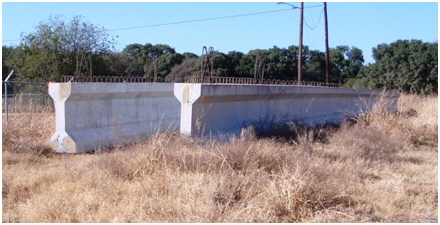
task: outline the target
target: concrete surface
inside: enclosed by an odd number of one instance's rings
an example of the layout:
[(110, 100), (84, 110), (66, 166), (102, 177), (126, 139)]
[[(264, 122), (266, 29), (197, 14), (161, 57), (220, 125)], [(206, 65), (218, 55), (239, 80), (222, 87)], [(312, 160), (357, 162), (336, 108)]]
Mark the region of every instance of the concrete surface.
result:
[[(376, 91), (362, 90), (326, 87), (296, 86), (270, 85), (198, 84), (181, 83), (175, 85), (174, 93), (181, 103), (181, 121), (180, 128), (181, 134), (200, 136), (223, 134), (239, 134), (242, 128), (260, 122), (268, 121), (275, 122), (295, 121), (308, 126), (317, 125), (325, 123), (337, 123), (342, 120), (368, 110), (383, 93)], [(396, 110), (398, 94), (390, 94), (385, 97), (392, 100), (389, 110)]]
[(307, 126), (319, 125), (325, 123), (337, 123), (349, 117), (353, 117), (361, 112), (366, 112), (382, 96), (391, 100), (389, 110), (397, 110), (397, 102), (398, 94), (387, 94), (377, 91), (324, 87), (271, 85), (219, 84), (161, 83), (49, 83), (49, 93), (55, 102), (56, 130), (50, 141), (60, 153), (77, 153), (103, 149), (117, 145), (147, 138), (152, 132), (179, 129), (182, 135), (201, 136), (224, 134), (231, 134), (238, 135), (242, 128), (259, 123), (273, 123), (291, 121)]
[(180, 122), (180, 102), (174, 97), (173, 84), (157, 83), (49, 83), (49, 93), (54, 101), (56, 113), (56, 130), (51, 140), (58, 152), (63, 153), (76, 153), (97, 150), (140, 139), (144, 139), (153, 132), (179, 128)]

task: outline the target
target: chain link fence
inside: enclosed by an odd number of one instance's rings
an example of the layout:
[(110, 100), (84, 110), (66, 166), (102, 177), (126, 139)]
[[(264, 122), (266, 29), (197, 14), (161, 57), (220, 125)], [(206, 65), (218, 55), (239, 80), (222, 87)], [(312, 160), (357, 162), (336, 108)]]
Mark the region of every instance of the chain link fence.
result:
[(18, 82), (10, 81), (8, 82), (3, 82), (2, 99), (2, 113), (20, 113), (25, 112), (32, 113), (36, 113), (48, 111), (54, 111), (54, 104), (52, 99), (48, 93), (48, 88), (46, 83), (28, 82)]

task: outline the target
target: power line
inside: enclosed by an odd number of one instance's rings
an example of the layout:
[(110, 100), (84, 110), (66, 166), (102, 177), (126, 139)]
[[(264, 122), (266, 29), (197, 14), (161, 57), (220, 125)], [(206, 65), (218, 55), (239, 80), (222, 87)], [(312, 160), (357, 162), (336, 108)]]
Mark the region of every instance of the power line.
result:
[(19, 41), (22, 39), (13, 39), (9, 40), (2, 40), (2, 42), (8, 42)]
[[(292, 10), (295, 8), (290, 8), (292, 9), (284, 9), (280, 10), (268, 11), (252, 13), (235, 15), (218, 17), (209, 18), (192, 20), (183, 21), (166, 23), (155, 24), (140, 26), (121, 28), (113, 29), (109, 29), (106, 31), (117, 31), (124, 30), (137, 29), (153, 27), (164, 26), (180, 24), (189, 23), (200, 22), (214, 20), (225, 19), (239, 17), (251, 16), (256, 15), (274, 13)], [(19, 41), (22, 39), (13, 39), (9, 40), (2, 40), (2, 42), (8, 42)], [(309, 6), (303, 8), (308, 8), (321, 7), (321, 5), (313, 5), (315, 6)]]
[(310, 6), (304, 7), (305, 9), (308, 8), (321, 7), (323, 6), (321, 5), (313, 5), (315, 6)]
[(240, 17), (256, 15), (263, 14), (273, 13), (291, 10), (293, 9), (285, 9), (281, 10), (278, 10), (261, 12), (244, 14), (227, 16), (218, 17), (210, 18), (203, 19), (191, 20), (176, 22), (165, 23), (148, 25), (124, 28), (110, 29), (106, 31), (116, 31), (123, 30), (136, 29), (152, 27), (163, 26), (180, 24), (189, 23), (206, 21), (213, 20), (225, 19), (229, 18)]
[(321, 12), (320, 16), (317, 23), (313, 28), (308, 25), (305, 19), (304, 20), (305, 23), (308, 28), (312, 30), (316, 29), (319, 23), (321, 18), (324, 11), (324, 8)]

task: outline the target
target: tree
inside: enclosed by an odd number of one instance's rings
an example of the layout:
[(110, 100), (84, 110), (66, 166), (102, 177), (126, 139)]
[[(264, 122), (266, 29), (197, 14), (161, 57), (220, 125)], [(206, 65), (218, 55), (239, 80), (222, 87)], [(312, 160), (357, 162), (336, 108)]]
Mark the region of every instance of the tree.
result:
[(325, 57), (325, 53), (322, 52), (317, 50), (308, 50), (304, 52), (304, 57), (306, 60), (306, 62), (304, 66), (304, 75), (303, 79), (307, 81), (326, 82), (326, 72), (325, 70), (326, 66)]
[(166, 77), (171, 73), (171, 69), (176, 65), (181, 64), (185, 57), (191, 57), (196, 54), (192, 54), (187, 53), (185, 56), (176, 52), (175, 49), (167, 45), (161, 44), (153, 45), (149, 43), (144, 44), (146, 45), (136, 44), (132, 44), (128, 45), (124, 48), (123, 53), (133, 57), (137, 60), (144, 72), (144, 76), (150, 78), (154, 77), (154, 73), (157, 73), (157, 76), (162, 79)]
[(178, 53), (174, 53), (168, 52), (163, 54), (158, 57), (158, 73), (161, 78), (164, 78), (171, 73), (171, 69), (176, 65), (177, 65), (181, 64), (184, 58), (184, 56)]
[(226, 77), (231, 76), (232, 70), (230, 64), (231, 64), (229, 59), (226, 54), (219, 52), (215, 52), (217, 53), (212, 56), (212, 58), (214, 66), (214, 72), (213, 76), (218, 77)]
[(184, 82), (186, 77), (187, 78), (195, 75), (195, 70), (196, 72), (199, 68), (195, 67), (198, 59), (197, 57), (189, 57), (185, 59), (184, 59), (182, 63), (174, 66), (171, 70), (171, 72), (166, 78), (167, 81), (171, 81)]
[(257, 55), (252, 55), (252, 53), (250, 51), (248, 54), (244, 54), (240, 59), (239, 64), (235, 69), (236, 73), (239, 74), (240, 77), (250, 77), (248, 78), (254, 77), (254, 67), (256, 56)]
[(143, 52), (143, 46), (141, 44), (137, 44), (137, 43), (135, 44), (130, 44), (125, 47), (122, 53), (134, 58), (137, 60), (141, 59), (141, 57), (144, 53)]
[(12, 68), (6, 64), (7, 59), (10, 58), (11, 54), (14, 50), (14, 48), (12, 47), (2, 46), (2, 80), (5, 80), (9, 74), (11, 72)]
[(338, 46), (335, 48), (330, 49), (330, 65), (331, 69), (330, 76), (330, 82), (337, 83), (346, 83), (349, 79), (354, 78), (357, 76), (362, 66), (364, 61), (363, 55), (363, 51), (355, 47), (342, 46)]
[(265, 79), (273, 79), (292, 80), (297, 78), (297, 72), (295, 72), (298, 63), (294, 61), (296, 58), (295, 52), (290, 49), (280, 48), (275, 46), (267, 51), (266, 66), (267, 69), (265, 75)]
[(182, 54), (184, 58), (184, 60), (191, 58), (198, 58), (198, 55), (197, 55), (193, 53), (186, 52)]
[(238, 77), (246, 77), (247, 74), (242, 71), (241, 64), (241, 59), (242, 59), (244, 55), (242, 52), (234, 51), (230, 51), (226, 56), (229, 62), (228, 65), (228, 74), (229, 76)]
[(143, 72), (138, 62), (135, 58), (130, 56), (126, 54), (116, 52), (114, 53), (110, 53), (106, 54), (98, 58), (101, 60), (95, 60), (96, 62), (94, 66), (95, 67), (95, 71), (99, 71), (99, 75), (114, 76), (136, 76), (141, 77), (143, 76)]
[[(75, 57), (75, 75), (80, 75), (84, 72), (88, 72), (89, 75), (92, 76), (93, 67), (93, 54), (98, 54), (107, 53), (113, 43), (111, 40), (108, 40), (108, 35), (104, 28), (100, 28), (91, 24), (82, 21), (82, 17), (75, 16), (67, 27), (66, 34), (67, 42), (70, 46), (70, 51), (74, 53)], [(84, 65), (84, 70), (83, 67), (83, 63)]]
[(83, 21), (83, 17), (75, 16), (68, 24), (61, 20), (59, 16), (55, 16), (46, 21), (40, 22), (35, 32), (28, 34), (22, 34), (21, 43), (13, 53), (6, 63), (11, 67), (16, 69), (18, 73), (17, 77), (22, 79), (36, 81), (59, 80), (62, 75), (69, 75), (73, 74), (78, 75), (93, 75), (93, 61), (100, 55), (109, 52), (114, 42), (109, 36), (104, 28), (100, 28), (89, 23)]
[(437, 43), (424, 43), (420, 40), (399, 40), (390, 44), (381, 44), (374, 48), (373, 49), (373, 57), (376, 62), (374, 67), (372, 67), (368, 74), (362, 74), (363, 76), (367, 76), (374, 81), (376, 87), (381, 88), (385, 87), (389, 89), (396, 89), (402, 92), (422, 94), (436, 93), (438, 89), (438, 48)]

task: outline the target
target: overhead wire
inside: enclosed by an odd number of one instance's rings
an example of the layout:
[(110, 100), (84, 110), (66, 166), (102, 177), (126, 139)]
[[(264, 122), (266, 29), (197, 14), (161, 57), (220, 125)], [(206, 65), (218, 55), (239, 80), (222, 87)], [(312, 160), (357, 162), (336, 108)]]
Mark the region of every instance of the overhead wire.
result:
[[(164, 26), (180, 24), (206, 21), (224, 19), (239, 17), (242, 17), (256, 15), (263, 14), (274, 13), (292, 10), (296, 8), (291, 8), (289, 9), (285, 9), (269, 11), (260, 12), (243, 14), (226, 16), (217, 17), (201, 19), (189, 20), (185, 21), (173, 22), (166, 23), (154, 24), (140, 26), (121, 28), (111, 29), (107, 29), (107, 31), (117, 31), (124, 30), (137, 29), (153, 27)], [(2, 40), (2, 42), (6, 42), (19, 41), (22, 39), (12, 39), (8, 40)], [(321, 7), (321, 5), (313, 5), (315, 6), (309, 6), (303, 8), (308, 8)], [(307, 23), (305, 24), (310, 28)]]
[[(308, 40), (309, 46), (316, 46), (316, 42), (314, 32), (315, 30), (318, 26), (320, 22), (322, 15), (324, 11), (324, 7), (321, 11), (320, 15), (315, 26), (313, 27), (312, 27), (307, 23), (306, 18), (306, 14), (304, 14), (304, 16), (303, 20), (305, 24), (309, 29), (305, 29), (304, 31), (305, 33), (304, 38)], [(324, 5), (314, 5), (316, 6), (311, 6), (314, 7), (321, 7)], [(306, 8), (305, 6), (304, 8)]]
[(294, 10), (292, 9), (284, 9), (280, 10), (268, 11), (253, 13), (226, 16), (201, 19), (190, 20), (177, 22), (164, 23), (147, 25), (141, 26), (122, 28), (112, 29), (107, 30), (110, 31), (116, 31), (123, 30), (136, 29), (152, 27), (163, 26), (180, 24), (189, 23), (199, 22), (206, 21), (224, 19), (238, 17), (250, 16), (255, 15), (273, 13), (291, 10)]
[(22, 39), (13, 39), (9, 40), (2, 40), (2, 42), (8, 42), (19, 41)]
[[(288, 8), (290, 9), (283, 9), (279, 10), (267, 11), (252, 13), (243, 14), (226, 16), (217, 17), (201, 19), (190, 20), (166, 23), (154, 24), (140, 26), (121, 28), (111, 29), (107, 29), (107, 31), (117, 31), (124, 30), (137, 29), (153, 27), (164, 26), (180, 24), (189, 23), (199, 22), (206, 21), (215, 20), (232, 18), (239, 17), (249, 16), (263, 14), (274, 13), (293, 10), (293, 8)], [(22, 39), (12, 39), (10, 40), (2, 40), (2, 42), (7, 42), (18, 41)]]
[[(108, 31), (112, 31), (127, 30), (145, 28), (151, 27), (166, 26), (179, 24), (200, 22), (212, 20), (226, 19), (230, 18), (239, 17), (250, 16), (262, 14), (274, 13), (278, 12), (282, 12), (295, 9), (296, 8), (293, 8), (289, 9), (285, 9), (269, 11), (241, 14), (237, 15), (225, 16), (216, 17), (203, 19), (189, 20), (176, 22), (164, 23), (154, 24), (141, 26), (131, 27), (112, 29), (106, 30)], [(320, 7), (323, 5), (312, 5), (314, 6), (309, 6), (303, 8), (309, 8)]]
[[(344, 32), (341, 29), (338, 23), (338, 20), (334, 20), (332, 23), (333, 26), (337, 28), (337, 29), (334, 30), (339, 31), (335, 33), (339, 33), (342, 38), (345, 44), (346, 43), (350, 43), (346, 40), (345, 36), (346, 36)], [(328, 16), (331, 17), (332, 17), (331, 13), (333, 12), (330, 10), (328, 10)]]
[(308, 28), (312, 30), (316, 29), (319, 24), (320, 21), (324, 11), (324, 9), (322, 9), (321, 13), (317, 22), (317, 23), (313, 28), (308, 25), (305, 19), (304, 17), (304, 22)]
[(322, 5), (316, 5), (312, 6), (308, 6), (303, 8), (311, 8), (318, 7), (322, 7)]

